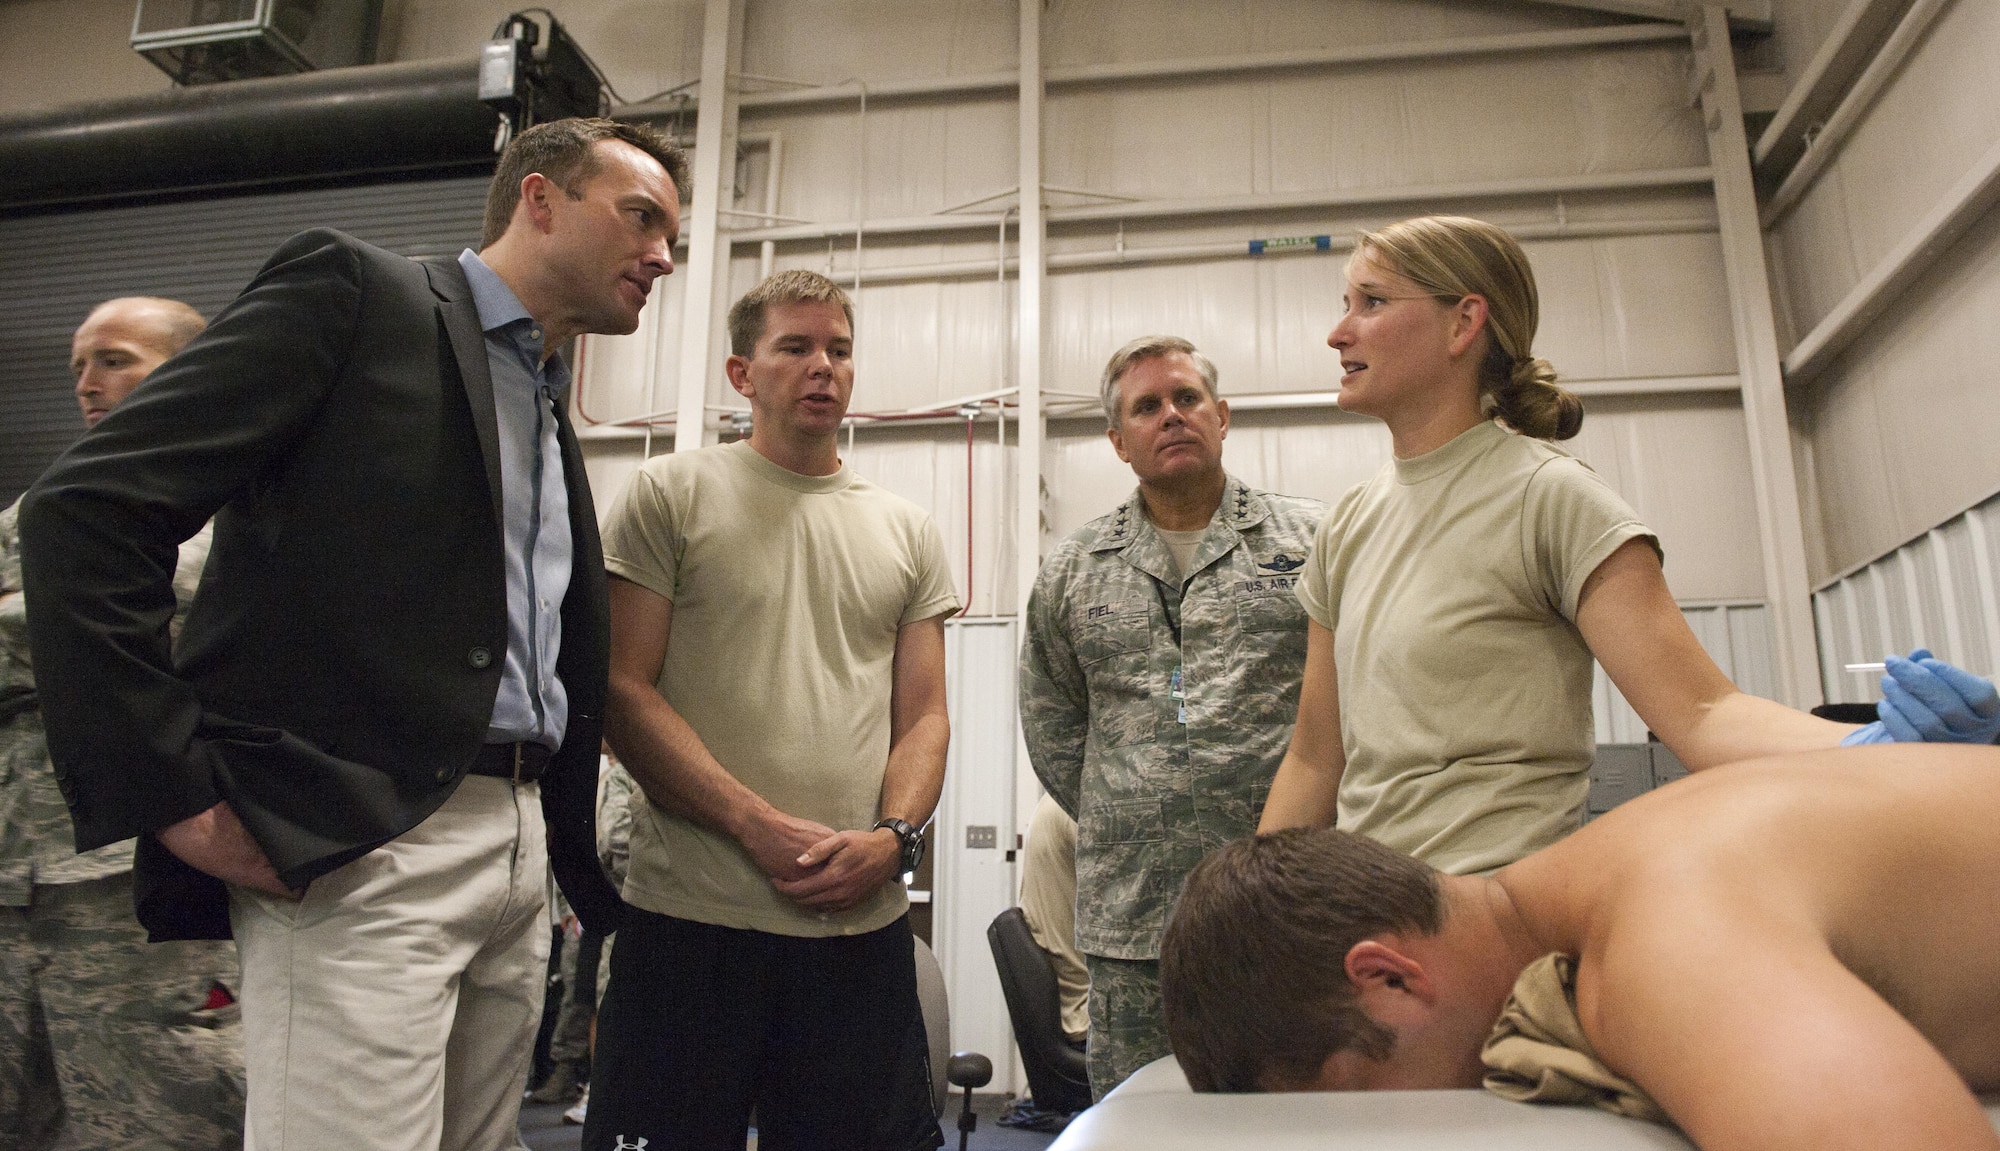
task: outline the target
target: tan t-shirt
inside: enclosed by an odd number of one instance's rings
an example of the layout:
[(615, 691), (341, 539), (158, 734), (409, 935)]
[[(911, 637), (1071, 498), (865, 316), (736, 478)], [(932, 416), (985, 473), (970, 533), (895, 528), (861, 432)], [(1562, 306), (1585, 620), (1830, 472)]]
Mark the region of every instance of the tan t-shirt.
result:
[(1190, 531), (1171, 531), (1155, 526), (1154, 530), (1165, 544), (1175, 563), (1176, 574), (1185, 579), (1207, 531), (1206, 527)]
[[(920, 508), (843, 468), (832, 476), (808, 477), (782, 469), (741, 442), (650, 459), (613, 507), (603, 534), (607, 570), (669, 599), (675, 605), (659, 689), (728, 772), (780, 810), (841, 830), (868, 829), (876, 820), (888, 752), (894, 647), (899, 627), (957, 609), (938, 530)], [(823, 916), (785, 899), (733, 838), (647, 803), (634, 809), (625, 899), (646, 910), (701, 922), (795, 936), (858, 934), (889, 925), (907, 909), (906, 892), (895, 882), (847, 912)]]
[(1311, 618), (1334, 632), (1345, 768), (1338, 802), (1338, 826), (1392, 846), (1449, 873), (1468, 874), (1504, 866), (1561, 837), (1578, 826), (1594, 744), (1591, 702), (1591, 655), (1574, 623), (1582, 583), (1603, 560), (1631, 538), (1657, 540), (1619, 496), (1581, 462), (1538, 440), (1516, 435), (1488, 420), (1422, 457), (1392, 461), (1377, 476), (1349, 492), (1322, 523), (1297, 593)]

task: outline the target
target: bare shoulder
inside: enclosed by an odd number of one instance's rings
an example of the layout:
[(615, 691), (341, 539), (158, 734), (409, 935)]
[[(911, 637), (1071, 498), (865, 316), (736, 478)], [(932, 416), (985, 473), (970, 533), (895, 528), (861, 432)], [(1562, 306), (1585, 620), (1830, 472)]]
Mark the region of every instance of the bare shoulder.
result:
[(1744, 1148), (1980, 1148), (1993, 1151), (2000, 1143), (1958, 1071), (1922, 1033), (1844, 965), (1809, 923), (1773, 920), (1748, 902), (1731, 903), (1712, 890), (1654, 904), (1651, 916), (1621, 917), (1583, 953), (1578, 976), (1579, 1015), (1601, 1058), (1657, 1100), (1698, 1145), (1710, 1151)]
[(1991, 750), (1889, 749), (1893, 754), (1829, 753), (1738, 765), (1693, 777), (1597, 822), (1566, 844), (1568, 872), (1592, 875), (1572, 904), (1580, 1018), (1603, 1059), (1649, 1092), (1704, 1147), (2000, 1147), (1966, 1084), (2000, 1078), (2000, 1053), (1986, 1037), (2000, 1030), (2000, 925), (1981, 910), (2000, 872), (2000, 756)]

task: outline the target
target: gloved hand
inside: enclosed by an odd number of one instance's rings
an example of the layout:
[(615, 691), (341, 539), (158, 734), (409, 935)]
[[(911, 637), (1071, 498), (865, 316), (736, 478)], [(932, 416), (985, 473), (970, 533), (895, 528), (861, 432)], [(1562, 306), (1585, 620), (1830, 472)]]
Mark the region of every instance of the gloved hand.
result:
[[(1878, 706), (1879, 722), (1889, 738), (1897, 742), (1948, 742), (1990, 744), (2000, 735), (2000, 695), (1993, 682), (1934, 658), (1927, 649), (1916, 649), (1907, 659), (1890, 654), (1885, 660), (1885, 674), (1881, 682), (1883, 697)], [(1855, 739), (1859, 732), (1842, 743), (1870, 741)]]
[(1873, 744), (1896, 742), (1894, 737), (1890, 735), (1882, 722), (1878, 719), (1863, 726), (1845, 736), (1838, 746), (1846, 747)]

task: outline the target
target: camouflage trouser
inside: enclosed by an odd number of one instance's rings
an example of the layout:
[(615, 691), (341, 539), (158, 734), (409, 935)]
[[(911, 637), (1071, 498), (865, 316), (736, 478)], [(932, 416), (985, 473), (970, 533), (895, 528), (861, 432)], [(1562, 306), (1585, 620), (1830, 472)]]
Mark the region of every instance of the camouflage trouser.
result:
[(556, 1024), (551, 1039), (549, 1054), (552, 1061), (578, 1063), (587, 1061), (590, 1055), (589, 1044), (590, 1020), (595, 1013), (597, 972), (604, 936), (586, 931), (577, 938), (564, 937), (560, 968), (564, 987)]
[(0, 1147), (30, 1151), (47, 1148), (233, 1151), (243, 1146), (244, 1076), (239, 1007), (206, 1008), (213, 986), (236, 986), (235, 946), (227, 940), (149, 944), (133, 916), (129, 872), (83, 883), (34, 886), (32, 907), (0, 907)]
[(1163, 1022), (1158, 960), (1125, 960), (1085, 954), (1090, 980), (1088, 1003), (1090, 1026), (1086, 1059), (1093, 1100), (1099, 1099), (1144, 1065), (1171, 1053)]

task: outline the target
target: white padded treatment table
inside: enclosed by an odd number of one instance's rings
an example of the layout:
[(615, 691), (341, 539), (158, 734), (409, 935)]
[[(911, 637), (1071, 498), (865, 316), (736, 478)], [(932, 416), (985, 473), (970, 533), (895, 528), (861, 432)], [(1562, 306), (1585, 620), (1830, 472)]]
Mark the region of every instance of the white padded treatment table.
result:
[[(1480, 1090), (1230, 1095), (1192, 1093), (1172, 1056), (1146, 1066), (1097, 1105), (1077, 1115), (1049, 1151), (1436, 1151), (1693, 1151), (1693, 1145), (1673, 1129), (1589, 1108), (1512, 1103)], [(2000, 1131), (2000, 1096), (1984, 1100), (1988, 1117)]]

